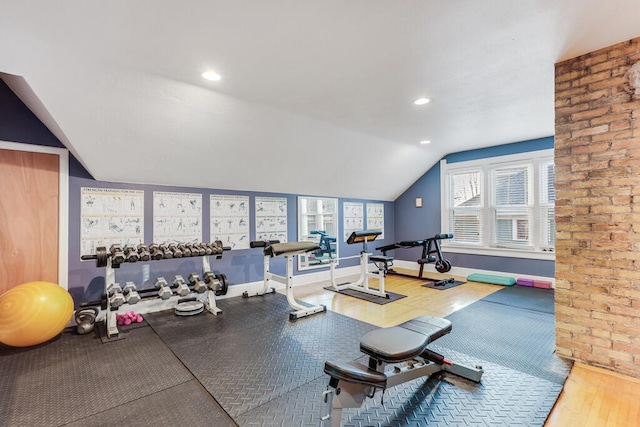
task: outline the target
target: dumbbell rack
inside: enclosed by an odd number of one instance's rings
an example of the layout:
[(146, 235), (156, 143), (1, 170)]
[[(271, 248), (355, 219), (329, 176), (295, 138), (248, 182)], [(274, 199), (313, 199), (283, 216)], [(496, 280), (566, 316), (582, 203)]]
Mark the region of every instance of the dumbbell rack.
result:
[[(96, 259), (99, 267), (104, 265), (105, 269), (105, 288), (106, 304), (105, 311), (106, 313), (104, 319), (107, 339), (118, 338), (119, 333), (116, 316), (118, 310), (113, 310), (109, 296), (109, 288), (110, 284), (116, 283), (115, 276), (115, 270), (121, 264), (113, 265), (111, 257), (106, 252), (106, 248), (99, 248), (98, 255), (82, 256), (82, 260)], [(216, 316), (223, 311), (217, 307), (215, 296), (215, 292), (210, 286), (206, 293), (206, 302), (204, 302), (205, 309)], [(215, 256), (217, 260), (222, 258), (222, 253), (215, 254), (197, 255), (202, 258), (203, 271), (206, 272), (212, 271), (209, 259), (210, 256)], [(224, 252), (231, 249), (227, 247), (223, 247), (220, 241), (220, 246)], [(182, 298), (178, 295), (172, 295), (171, 299), (176, 297), (176, 301)]]

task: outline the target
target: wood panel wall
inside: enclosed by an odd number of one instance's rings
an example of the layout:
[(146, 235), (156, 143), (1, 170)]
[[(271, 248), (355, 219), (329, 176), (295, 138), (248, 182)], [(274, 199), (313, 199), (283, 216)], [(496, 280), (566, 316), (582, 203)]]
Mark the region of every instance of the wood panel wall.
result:
[(29, 281), (42, 280), (57, 283), (58, 279), (59, 195), (59, 156), (52, 154), (16, 151), (0, 149), (0, 294), (17, 285)]

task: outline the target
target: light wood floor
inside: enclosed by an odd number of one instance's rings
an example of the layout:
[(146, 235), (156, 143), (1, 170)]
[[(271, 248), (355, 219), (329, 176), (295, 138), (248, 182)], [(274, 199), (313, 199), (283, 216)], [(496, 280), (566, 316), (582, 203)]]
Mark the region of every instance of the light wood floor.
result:
[[(369, 323), (382, 327), (393, 326), (420, 315), (446, 316), (502, 288), (498, 286), (471, 282), (444, 291), (424, 288), (419, 280), (397, 276), (388, 276), (385, 281), (386, 291), (407, 295), (407, 297), (385, 305), (379, 305), (322, 289), (328, 282), (295, 287), (295, 298), (312, 304), (323, 304), (330, 310)], [(602, 369), (576, 363), (572, 369), (560, 397), (545, 424), (546, 427), (563, 427), (570, 426), (589, 427), (640, 426), (640, 380), (624, 376)], [(448, 275), (428, 273), (429, 277), (439, 278), (452, 277)], [(372, 280), (370, 284), (376, 286), (376, 281)]]

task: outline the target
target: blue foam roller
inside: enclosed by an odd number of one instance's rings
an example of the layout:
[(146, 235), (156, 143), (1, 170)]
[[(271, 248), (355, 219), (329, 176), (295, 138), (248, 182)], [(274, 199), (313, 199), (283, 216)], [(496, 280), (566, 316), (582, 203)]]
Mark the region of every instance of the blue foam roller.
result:
[(492, 275), (484, 274), (474, 273), (467, 276), (467, 281), (472, 281), (484, 283), (500, 285), (507, 286), (511, 286), (516, 284), (516, 279), (512, 277)]

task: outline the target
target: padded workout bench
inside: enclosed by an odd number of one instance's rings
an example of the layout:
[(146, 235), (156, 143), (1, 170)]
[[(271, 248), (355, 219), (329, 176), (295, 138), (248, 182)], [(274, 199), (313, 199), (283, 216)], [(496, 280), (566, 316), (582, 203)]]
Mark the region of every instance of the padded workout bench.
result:
[[(286, 296), (289, 304), (295, 311), (291, 312), (289, 316), (291, 321), (314, 314), (327, 311), (324, 305), (308, 307), (303, 306), (296, 301), (293, 295), (293, 259), (295, 255), (314, 251), (320, 248), (318, 245), (312, 242), (291, 242), (279, 243), (279, 241), (254, 241), (249, 243), (251, 248), (264, 247), (264, 286), (262, 290), (254, 295), (249, 295), (247, 291), (243, 293), (243, 297), (258, 296), (273, 292), (276, 290), (269, 285), (271, 280), (286, 285)], [(286, 260), (286, 276), (280, 276), (270, 272), (270, 258), (283, 256)]]
[[(366, 397), (373, 398), (377, 389), (384, 390), (408, 381), (442, 372), (448, 372), (475, 382), (480, 382), (483, 372), (482, 366), (469, 367), (446, 360), (443, 356), (426, 348), (430, 343), (452, 331), (452, 326), (450, 320), (428, 316), (421, 316), (394, 327), (377, 329), (366, 334), (360, 342), (360, 350), (370, 357), (367, 366), (355, 361), (325, 362), (324, 372), (331, 377), (327, 389), (323, 394), (323, 406), (320, 425), (336, 427), (341, 426), (342, 408), (359, 408)], [(395, 364), (387, 369), (388, 364)]]

